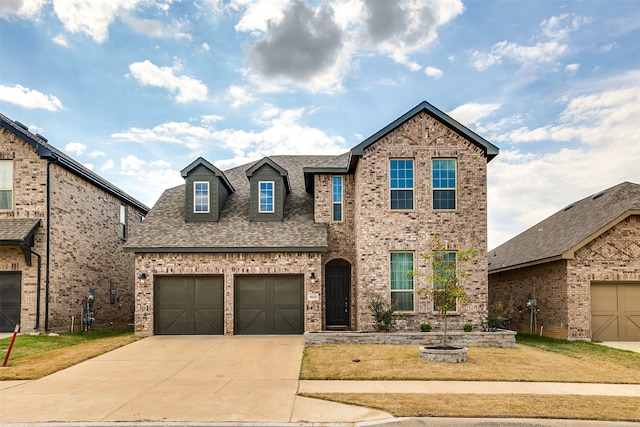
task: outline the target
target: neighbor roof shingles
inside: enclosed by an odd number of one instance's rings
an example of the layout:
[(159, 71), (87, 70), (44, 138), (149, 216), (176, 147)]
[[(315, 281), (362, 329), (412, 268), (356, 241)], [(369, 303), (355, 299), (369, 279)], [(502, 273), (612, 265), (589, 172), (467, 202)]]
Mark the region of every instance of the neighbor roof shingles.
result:
[(640, 211), (640, 185), (628, 182), (624, 182), (618, 185), (573, 203), (489, 252), (489, 272), (493, 272), (515, 268), (519, 266), (544, 262), (546, 260), (559, 259), (570, 251), (574, 251), (594, 238), (596, 234), (601, 232), (614, 221), (630, 211)]
[(326, 224), (316, 223), (314, 218), (313, 196), (305, 191), (303, 167), (320, 167), (331, 163), (335, 156), (269, 156), (272, 160), (288, 172), (292, 191), (285, 200), (284, 217), (283, 222), (251, 222), (249, 214), (250, 188), (246, 170), (252, 167), (256, 162), (240, 166), (223, 172), (236, 190), (229, 197), (218, 222), (185, 222), (184, 207), (184, 185), (168, 189), (164, 192), (139, 229), (127, 242), (124, 250), (139, 252), (234, 252), (291, 250), (310, 251), (327, 251), (327, 231)]

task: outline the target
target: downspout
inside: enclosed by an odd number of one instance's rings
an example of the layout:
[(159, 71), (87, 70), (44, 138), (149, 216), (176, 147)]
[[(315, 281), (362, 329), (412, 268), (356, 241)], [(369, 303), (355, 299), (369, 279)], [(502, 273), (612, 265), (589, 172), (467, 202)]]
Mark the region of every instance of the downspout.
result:
[(34, 329), (39, 329), (40, 317), (40, 309), (41, 305), (40, 301), (41, 291), (41, 256), (37, 253), (30, 249), (29, 249), (31, 254), (35, 255), (37, 258), (37, 285), (36, 308), (36, 316), (35, 325)]
[(51, 190), (50, 186), (51, 182), (50, 177), (50, 167), (52, 162), (49, 158), (47, 165), (46, 188), (47, 188), (46, 215), (47, 219), (46, 220), (47, 225), (46, 234), (46, 264), (45, 291), (45, 313), (44, 328), (47, 333), (49, 330), (49, 303), (50, 281), (50, 237), (51, 235), (50, 230), (51, 208), (50, 204)]

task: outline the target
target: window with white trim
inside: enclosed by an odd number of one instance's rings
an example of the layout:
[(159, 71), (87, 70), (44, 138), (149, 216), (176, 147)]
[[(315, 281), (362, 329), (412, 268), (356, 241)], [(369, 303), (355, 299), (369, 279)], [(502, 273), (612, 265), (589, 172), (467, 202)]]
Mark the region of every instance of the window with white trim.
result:
[(343, 176), (334, 176), (332, 179), (332, 217), (333, 221), (343, 221)]
[(193, 185), (194, 193), (194, 213), (209, 213), (209, 203), (210, 199), (209, 194), (209, 182), (205, 181), (203, 182), (199, 181), (195, 181)]
[(13, 192), (13, 160), (0, 160), (0, 210), (12, 210), (13, 206), (13, 202), (12, 198)]
[[(434, 277), (432, 284), (434, 288), (441, 287), (439, 288), (444, 288), (450, 277), (456, 276), (456, 259), (457, 255), (456, 252), (438, 252), (432, 259), (432, 269)], [(439, 307), (444, 301), (438, 301), (439, 298), (438, 293), (434, 293), (433, 310), (437, 312)], [(453, 304), (447, 308), (448, 312), (457, 312), (457, 303), (453, 301)], [(444, 293), (441, 298), (445, 298)]]
[(397, 304), (397, 311), (414, 311), (414, 280), (413, 275), (408, 275), (408, 271), (413, 271), (414, 259), (414, 252), (391, 252), (390, 257), (390, 270), (391, 302)]
[(272, 213), (275, 211), (274, 206), (274, 181), (261, 181), (258, 183), (259, 189), (259, 213)]
[(391, 159), (389, 168), (390, 176), (390, 208), (394, 210), (408, 210), (413, 209), (414, 190), (414, 163), (412, 159)]
[(433, 198), (433, 209), (438, 210), (456, 210), (456, 192), (457, 186), (456, 159), (432, 159), (432, 176)]

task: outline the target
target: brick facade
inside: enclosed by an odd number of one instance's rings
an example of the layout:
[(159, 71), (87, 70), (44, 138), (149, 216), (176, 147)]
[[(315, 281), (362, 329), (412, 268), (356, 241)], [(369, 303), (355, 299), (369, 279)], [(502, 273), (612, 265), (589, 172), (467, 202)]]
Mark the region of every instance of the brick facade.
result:
[[(120, 200), (59, 165), (52, 163), (50, 167), (51, 219), (50, 229), (49, 310), (48, 326), (50, 330), (61, 331), (70, 328), (71, 316), (75, 316), (76, 331), (81, 327), (81, 302), (91, 287), (96, 289), (94, 308), (95, 328), (113, 325), (126, 325), (131, 319), (134, 306), (134, 254), (125, 254), (122, 248), (124, 241), (118, 237)], [(31, 249), (41, 256), (40, 329), (45, 327), (45, 293), (47, 265), (47, 160), (37, 156), (36, 148), (5, 128), (0, 128), (0, 158), (13, 160), (13, 191), (14, 205), (12, 211), (0, 211), (0, 218), (40, 218), (40, 226), (35, 235), (35, 246)], [(37, 258), (32, 256), (32, 266), (27, 265), (23, 253), (16, 247), (0, 245), (0, 271), (13, 271), (22, 273), (21, 322), (23, 331), (32, 330), (36, 326)], [(129, 205), (127, 209), (128, 232), (134, 233), (138, 225), (138, 217), (144, 213)], [(115, 302), (110, 304), (110, 282), (115, 282)]]
[[(224, 275), (224, 333), (230, 335), (234, 334), (234, 279), (235, 275), (258, 274), (300, 274), (304, 276), (305, 316), (304, 331), (318, 331), (322, 329), (322, 319), (321, 300), (310, 296), (321, 295), (321, 253), (315, 253), (151, 253), (137, 253), (136, 258), (136, 288), (135, 331), (137, 335), (144, 336), (154, 335), (154, 277), (158, 275)], [(310, 280), (311, 272), (315, 272), (318, 279), (313, 285)], [(146, 275), (145, 279), (140, 279), (142, 274)]]
[[(491, 274), (489, 278), (490, 282), (489, 304), (513, 300), (516, 306), (524, 306), (527, 293), (538, 300), (537, 332), (542, 325), (544, 335), (575, 340), (588, 340), (592, 339), (591, 320), (591, 284), (595, 282), (617, 282), (640, 283), (640, 215), (630, 215), (576, 251), (572, 259), (563, 260)], [(512, 328), (516, 330), (530, 332), (530, 312), (523, 308), (513, 319)]]
[[(367, 305), (375, 295), (390, 300), (390, 251), (414, 251), (415, 268), (422, 274), (414, 280), (416, 289), (425, 289), (429, 284), (430, 266), (420, 257), (428, 248), (437, 233), (452, 251), (459, 247), (477, 249), (476, 261), (466, 268), (471, 277), (463, 284), (467, 293), (467, 302), (459, 306), (459, 314), (450, 316), (451, 329), (460, 329), (467, 322), (479, 329), (486, 317), (487, 287), (486, 158), (478, 147), (423, 111), (404, 123), (366, 149), (356, 168), (354, 175), (346, 175), (344, 186), (344, 222), (331, 222), (331, 175), (315, 176), (315, 220), (329, 223), (328, 253), (323, 257), (323, 265), (335, 258), (345, 259), (352, 264), (351, 330), (373, 330), (373, 319)], [(436, 211), (432, 208), (431, 161), (436, 158), (455, 158), (457, 163), (457, 209), (450, 211)], [(414, 159), (415, 171), (414, 210), (390, 210), (389, 160), (396, 158)], [(412, 331), (418, 330), (421, 322), (431, 322), (437, 329), (442, 321), (432, 309), (432, 300), (424, 293), (415, 292), (415, 311), (397, 314), (396, 329)]]

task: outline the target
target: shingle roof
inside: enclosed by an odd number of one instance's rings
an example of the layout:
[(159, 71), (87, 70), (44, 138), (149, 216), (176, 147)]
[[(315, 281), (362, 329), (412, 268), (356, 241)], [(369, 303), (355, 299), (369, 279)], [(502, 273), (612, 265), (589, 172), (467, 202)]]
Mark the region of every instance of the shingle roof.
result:
[(327, 251), (327, 224), (315, 223), (314, 216), (313, 196), (305, 191), (303, 167), (319, 167), (332, 163), (334, 156), (270, 156), (271, 160), (287, 171), (290, 181), (291, 191), (286, 199), (284, 209), (284, 220), (280, 222), (250, 222), (249, 199), (250, 184), (245, 172), (258, 162), (254, 162), (223, 171), (235, 190), (229, 197), (222, 211), (218, 222), (185, 222), (184, 185), (168, 189), (162, 195), (135, 234), (130, 238), (125, 246), (125, 251), (144, 252), (270, 252), (281, 250), (312, 251)]
[(640, 185), (628, 182), (624, 182), (620, 184), (571, 204), (563, 209), (489, 252), (489, 272), (493, 273), (555, 260), (571, 258), (577, 250), (631, 214), (640, 214)]
[(48, 140), (41, 135), (31, 133), (26, 126), (12, 120), (0, 113), (0, 126), (10, 131), (31, 145), (36, 148), (38, 155), (42, 158), (49, 159), (82, 178), (90, 182), (108, 193), (129, 204), (139, 210), (145, 215), (151, 209), (111, 183), (87, 168), (64, 153), (48, 143)]
[(40, 218), (7, 218), (5, 219), (0, 219), (0, 244), (5, 245), (25, 245), (32, 246), (31, 242), (26, 241), (33, 235), (35, 230), (40, 224)]

